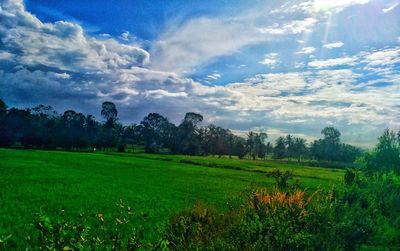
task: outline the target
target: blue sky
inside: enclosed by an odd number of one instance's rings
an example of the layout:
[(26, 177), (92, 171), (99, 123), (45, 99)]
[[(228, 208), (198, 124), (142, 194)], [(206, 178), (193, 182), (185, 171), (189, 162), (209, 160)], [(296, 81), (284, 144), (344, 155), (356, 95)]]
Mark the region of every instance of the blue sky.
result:
[(109, 1), (0, 0), (0, 96), (9, 106), (28, 107), (43, 103), (53, 105), (58, 111), (73, 109), (99, 116), (100, 103), (107, 100), (115, 102), (120, 112), (120, 120), (125, 123), (136, 123), (149, 112), (159, 112), (178, 124), (185, 112), (192, 111), (203, 113), (207, 123), (214, 123), (231, 129), (240, 135), (249, 130), (266, 131), (272, 141), (279, 135), (291, 133), (311, 140), (320, 137), (319, 132), (324, 126), (333, 125), (342, 131), (344, 141), (362, 146), (371, 146), (385, 127), (400, 129), (400, 0), (335, 0), (263, 1), (198, 1)]

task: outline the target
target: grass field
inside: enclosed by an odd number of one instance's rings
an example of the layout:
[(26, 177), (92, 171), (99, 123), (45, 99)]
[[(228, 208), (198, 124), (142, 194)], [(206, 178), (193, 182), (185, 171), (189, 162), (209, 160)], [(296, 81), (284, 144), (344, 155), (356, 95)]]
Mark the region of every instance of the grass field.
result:
[(41, 211), (51, 216), (64, 208), (68, 217), (75, 217), (81, 212), (87, 211), (95, 213), (111, 214), (115, 204), (121, 199), (131, 206), (137, 215), (145, 216), (145, 222), (141, 222), (147, 230), (144, 239), (153, 240), (157, 237), (171, 214), (193, 205), (197, 200), (221, 208), (226, 207), (228, 201), (233, 200), (242, 192), (259, 186), (270, 187), (274, 184), (274, 180), (266, 176), (266, 172), (276, 169), (293, 171), (302, 186), (310, 190), (327, 187), (340, 183), (343, 176), (343, 170), (302, 166), (296, 163), (283, 163), (271, 161), (257, 161), (212, 157), (194, 157), (150, 154), (90, 153), (0, 149), (0, 237), (12, 234), (13, 241), (23, 244), (26, 232), (36, 213)]

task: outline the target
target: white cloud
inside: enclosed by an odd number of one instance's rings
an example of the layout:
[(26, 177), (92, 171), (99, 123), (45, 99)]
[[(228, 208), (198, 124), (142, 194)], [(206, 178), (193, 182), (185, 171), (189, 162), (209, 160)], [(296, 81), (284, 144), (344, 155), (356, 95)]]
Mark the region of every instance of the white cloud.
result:
[(311, 53), (315, 52), (316, 49), (313, 47), (304, 47), (299, 51), (295, 53), (298, 54), (313, 54)]
[(298, 34), (306, 32), (311, 32), (313, 27), (318, 21), (317, 19), (310, 17), (304, 19), (291, 21), (291, 22), (283, 24), (283, 25), (276, 24), (264, 28), (260, 28), (259, 31), (264, 34), (277, 35), (285, 35)]
[(400, 47), (393, 47), (395, 48), (390, 48), (377, 51), (373, 52), (364, 53), (364, 58), (363, 62), (367, 63), (368, 66), (382, 66), (393, 65), (399, 63), (400, 63)]
[(0, 49), (0, 60), (11, 60), (13, 58), (13, 54), (6, 51), (1, 51)]
[(177, 92), (175, 93), (169, 92), (165, 90), (161, 89), (156, 89), (158, 90), (153, 90), (145, 91), (145, 96), (151, 96), (154, 98), (159, 99), (165, 97), (186, 97), (187, 95), (187, 93), (183, 92)]
[(231, 54), (238, 51), (242, 47), (262, 41), (266, 39), (255, 28), (248, 24), (231, 20), (226, 20), (206, 18), (199, 18), (190, 21), (177, 28), (172, 28), (160, 36), (160, 38), (153, 48), (153, 53), (155, 58), (152, 62), (152, 68), (160, 70), (171, 71), (182, 73), (192, 70), (196, 66), (206, 62), (213, 58), (224, 55)]
[[(178, 98), (182, 99), (187, 96), (187, 90), (191, 88), (193, 81), (188, 79), (178, 78), (172, 73), (150, 70), (145, 68), (149, 61), (149, 53), (143, 49), (131, 44), (122, 44), (108, 36), (100, 39), (86, 34), (81, 26), (75, 23), (60, 21), (52, 23), (44, 23), (25, 10), (22, 1), (1, 1), (0, 21), (0, 42), (3, 46), (0, 52), (0, 60), (6, 62), (7, 68), (0, 69), (0, 96), (11, 102), (29, 106), (38, 103), (48, 103), (60, 109), (74, 108), (97, 113), (96, 107), (104, 100), (112, 100), (123, 109), (134, 106), (146, 105), (141, 111), (145, 112), (154, 107), (152, 99), (168, 98), (162, 100), (171, 111), (181, 109), (183, 100), (171, 100)], [(129, 37), (127, 32), (123, 37)]]
[(62, 79), (70, 79), (71, 77), (71, 75), (67, 73), (63, 72), (65, 73), (52, 73), (52, 74), (55, 78)]
[(65, 71), (78, 71), (82, 70), (95, 72), (111, 70), (119, 68), (128, 68), (132, 66), (144, 65), (148, 63), (150, 54), (146, 51), (134, 45), (122, 44), (111, 38), (105, 39), (99, 39), (87, 36), (80, 25), (71, 22), (59, 21), (52, 23), (44, 23), (30, 13), (26, 11), (21, 0), (3, 1), (1, 4), (0, 18), (2, 21), (0, 25), (0, 37), (4, 45), (2, 49), (9, 53), (13, 54), (16, 62), (31, 66), (39, 65), (58, 68)]
[(211, 80), (218, 80), (221, 76), (221, 74), (219, 73), (214, 73), (207, 75), (207, 78)]
[(305, 63), (303, 62), (295, 62), (294, 67), (297, 68), (301, 68), (305, 67)]
[(396, 3), (395, 3), (392, 5), (386, 8), (382, 9), (382, 12), (387, 13), (395, 9), (399, 4), (398, 2)]
[(330, 11), (335, 10), (339, 11), (347, 7), (358, 4), (365, 4), (371, 1), (369, 0), (338, 0), (334, 1), (330, 0), (314, 0), (313, 2), (313, 6), (316, 11)]
[(343, 58), (338, 58), (323, 60), (315, 60), (308, 63), (308, 66), (316, 68), (322, 68), (338, 66), (347, 65), (353, 65), (355, 64), (357, 59), (354, 57), (341, 57)]
[(120, 37), (121, 39), (125, 41), (129, 41), (131, 38), (131, 36), (129, 32), (127, 31), (126, 31), (122, 33)]
[(339, 48), (343, 46), (344, 44), (343, 42), (339, 41), (335, 42), (326, 44), (323, 45), (324, 48), (330, 49)]
[(279, 24), (270, 24), (270, 19), (266, 16), (264, 12), (257, 12), (249, 15), (227, 18), (209, 18), (203, 17), (192, 19), (180, 25), (173, 25), (166, 31), (161, 34), (157, 42), (152, 45), (152, 53), (153, 57), (151, 68), (159, 70), (172, 71), (182, 75), (189, 73), (197, 67), (207, 63), (220, 56), (229, 55), (239, 52), (239, 50), (245, 47), (276, 39), (284, 35), (295, 35), (313, 31), (313, 27), (317, 24), (318, 20), (313, 17), (306, 17), (302, 19), (291, 20), (291, 18), (283, 21)]
[(273, 67), (274, 66), (279, 62), (278, 55), (277, 53), (270, 53), (265, 55), (264, 59), (259, 62), (261, 64)]

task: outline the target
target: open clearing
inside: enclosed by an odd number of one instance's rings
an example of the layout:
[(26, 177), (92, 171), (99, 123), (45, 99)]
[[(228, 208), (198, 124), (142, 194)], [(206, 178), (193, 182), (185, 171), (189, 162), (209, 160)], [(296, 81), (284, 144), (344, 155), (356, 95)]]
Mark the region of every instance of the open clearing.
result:
[(196, 157), (148, 154), (90, 153), (0, 149), (0, 236), (12, 235), (13, 239), (23, 242), (24, 234), (32, 221), (35, 214), (41, 211), (51, 216), (63, 209), (68, 217), (75, 217), (81, 212), (102, 213), (106, 216), (113, 213), (116, 203), (121, 199), (133, 208), (134, 212), (146, 221), (141, 223), (147, 229), (145, 239), (157, 238), (169, 216), (199, 201), (205, 204), (210, 204), (223, 208), (231, 201), (239, 197), (242, 192), (257, 187), (272, 187), (274, 180), (266, 176), (266, 172), (276, 169), (293, 171), (302, 186), (312, 190), (340, 184), (343, 176), (343, 170), (302, 166), (296, 163), (285, 163), (270, 161), (257, 161), (212, 157)]

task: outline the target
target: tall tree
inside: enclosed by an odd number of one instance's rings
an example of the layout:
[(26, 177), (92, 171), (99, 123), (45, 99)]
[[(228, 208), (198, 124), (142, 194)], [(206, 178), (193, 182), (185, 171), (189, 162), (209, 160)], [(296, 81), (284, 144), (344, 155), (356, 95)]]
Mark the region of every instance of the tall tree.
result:
[(341, 134), (336, 128), (332, 127), (325, 127), (321, 132), (321, 133), (324, 137), (322, 140), (321, 145), (323, 154), (323, 158), (326, 160), (335, 161), (339, 160), (340, 156), (340, 138)]
[(157, 113), (150, 113), (140, 122), (140, 128), (142, 140), (144, 141), (145, 147), (145, 152), (159, 152), (161, 148), (168, 145), (172, 138), (174, 131), (175, 126), (168, 121), (168, 119)]
[(251, 131), (250, 131), (247, 136), (246, 145), (247, 151), (250, 156), (254, 161), (257, 155), (257, 137), (255, 132)]
[(274, 150), (273, 144), (271, 142), (267, 142), (266, 147), (266, 155), (268, 156), (272, 154), (273, 152), (273, 148)]
[(381, 166), (382, 169), (394, 170), (400, 174), (400, 143), (396, 135), (392, 130), (386, 129), (382, 135), (378, 139), (378, 143), (375, 149), (376, 155), (376, 163)]
[(293, 157), (296, 157), (300, 162), (301, 158), (306, 156), (307, 152), (306, 140), (302, 138), (298, 137), (295, 137), (293, 141), (294, 141), (293, 145), (294, 145)]
[(0, 146), (7, 146), (11, 145), (12, 141), (12, 133), (8, 125), (8, 122), (6, 117), (7, 111), (7, 107), (5, 103), (0, 98)]
[(268, 136), (265, 132), (257, 133), (250, 131), (248, 134), (246, 144), (247, 150), (250, 156), (253, 160), (255, 160), (257, 156), (261, 158), (265, 158), (266, 150), (266, 140)]
[(340, 139), (341, 133), (336, 128), (332, 127), (326, 127), (321, 131), (321, 135), (322, 133), (324, 137), (324, 140), (326, 140), (332, 143), (336, 144), (340, 143)]
[(86, 133), (84, 127), (86, 121), (86, 117), (82, 113), (78, 113), (72, 110), (66, 110), (62, 116), (63, 126), (63, 134), (62, 138), (64, 143), (64, 145), (67, 149), (76, 148), (83, 148), (87, 146)]
[(286, 147), (285, 138), (281, 137), (278, 137), (276, 141), (273, 154), (273, 158), (276, 159), (282, 159), (286, 157)]
[(4, 115), (5, 114), (7, 110), (7, 106), (1, 98), (0, 101), (0, 116)]
[(257, 141), (258, 145), (257, 150), (257, 154), (259, 158), (264, 159), (266, 158), (267, 150), (267, 145), (266, 141), (268, 137), (267, 133), (262, 132), (257, 135), (258, 139)]
[(295, 144), (294, 137), (292, 135), (288, 134), (285, 138), (286, 152), (286, 157), (290, 158), (294, 157), (295, 153)]
[(203, 119), (203, 115), (192, 112), (187, 112), (182, 122), (178, 127), (175, 136), (173, 150), (175, 152), (192, 155), (200, 154), (201, 148), (201, 140), (198, 129), (198, 125)]
[(185, 114), (184, 121), (182, 122), (187, 123), (188, 123), (192, 125), (193, 127), (197, 127), (199, 123), (201, 123), (203, 120), (203, 116), (200, 114), (192, 112), (189, 112)]
[(106, 121), (105, 125), (108, 127), (112, 127), (115, 123), (117, 120), (118, 112), (116, 107), (114, 103), (110, 102), (104, 102), (103, 101), (102, 106), (101, 114)]

